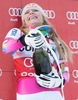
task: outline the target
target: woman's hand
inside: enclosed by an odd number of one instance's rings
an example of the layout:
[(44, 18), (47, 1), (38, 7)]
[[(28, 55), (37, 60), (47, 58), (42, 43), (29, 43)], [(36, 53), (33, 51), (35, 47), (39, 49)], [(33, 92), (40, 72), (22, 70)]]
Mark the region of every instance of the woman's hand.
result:
[(36, 29), (32, 29), (25, 37), (25, 40), (26, 44), (34, 48), (42, 48), (40, 47), (44, 46), (45, 41), (43, 37), (41, 32), (40, 31)]
[(52, 67), (52, 71), (48, 74), (44, 75), (45, 74), (35, 75), (35, 76), (38, 84), (43, 87), (48, 88), (56, 88), (61, 86), (62, 82), (62, 80), (58, 74), (57, 71), (54, 67)]

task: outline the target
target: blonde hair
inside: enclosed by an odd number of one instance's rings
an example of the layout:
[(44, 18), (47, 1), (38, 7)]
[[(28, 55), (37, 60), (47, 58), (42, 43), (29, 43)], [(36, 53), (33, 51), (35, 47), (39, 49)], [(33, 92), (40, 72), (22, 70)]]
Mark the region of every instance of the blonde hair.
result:
[(61, 39), (54, 27), (47, 18), (44, 17), (45, 23), (46, 24), (50, 25), (51, 29), (50, 38), (51, 36), (51, 38), (54, 42), (55, 43), (60, 56), (63, 60), (68, 60), (72, 62), (73, 62), (72, 57), (72, 53), (70, 49), (66, 43)]
[[(54, 40), (54, 44), (55, 43), (60, 56), (62, 60), (68, 60), (72, 62), (72, 54), (70, 49), (66, 43), (60, 38), (54, 27), (46, 17), (43, 17), (43, 21), (44, 19), (43, 24), (44, 25), (49, 25), (51, 27), (51, 31), (49, 35), (52, 40), (53, 42)], [(23, 25), (21, 28), (21, 32), (22, 30), (26, 35), (29, 31), (30, 30)]]

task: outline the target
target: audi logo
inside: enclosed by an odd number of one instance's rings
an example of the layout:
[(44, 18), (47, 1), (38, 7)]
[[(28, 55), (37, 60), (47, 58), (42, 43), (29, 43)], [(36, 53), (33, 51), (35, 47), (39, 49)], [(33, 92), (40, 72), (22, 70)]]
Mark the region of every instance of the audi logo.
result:
[(19, 16), (20, 18), (22, 11), (22, 9), (20, 8), (9, 8), (9, 10), (8, 11), (10, 16), (15, 16), (15, 17)]
[(52, 10), (44, 10), (44, 11), (46, 14), (48, 18), (52, 18), (53, 20), (55, 17), (55, 12)]
[[(9, 8), (8, 12), (10, 16), (15, 16), (15, 17), (19, 16), (20, 18), (22, 11), (22, 9), (20, 8)], [(52, 10), (45, 10), (43, 11), (47, 14), (48, 18), (50, 18), (54, 19), (55, 17), (55, 12)]]
[(2, 69), (0, 69), (0, 76), (2, 76)]
[(78, 70), (73, 70), (72, 74), (74, 78), (78, 78)]
[(67, 18), (70, 20), (78, 20), (78, 12), (75, 12), (71, 11), (73, 12), (69, 11), (66, 13)]
[(73, 49), (78, 49), (78, 41), (74, 40), (75, 41), (71, 40), (69, 43), (70, 48)]

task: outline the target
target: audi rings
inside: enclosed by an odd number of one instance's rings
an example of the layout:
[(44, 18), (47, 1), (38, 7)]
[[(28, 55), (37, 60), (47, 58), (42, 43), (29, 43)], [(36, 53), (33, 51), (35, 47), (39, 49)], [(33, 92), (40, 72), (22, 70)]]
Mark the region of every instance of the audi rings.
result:
[[(19, 16), (20, 18), (22, 11), (22, 9), (20, 8), (9, 8), (9, 10), (8, 11), (10, 16), (15, 16), (15, 17)], [(44, 11), (47, 15), (48, 18), (54, 19), (55, 17), (55, 12), (52, 10), (44, 10)]]
[(78, 49), (78, 41), (75, 40), (71, 40), (69, 43), (70, 48), (73, 49)]
[(44, 11), (46, 14), (48, 18), (54, 19), (55, 17), (55, 12), (52, 10), (44, 10)]
[(72, 20), (78, 20), (78, 12), (70, 11), (69, 10), (66, 14), (67, 19)]
[(20, 18), (22, 11), (22, 9), (20, 8), (9, 8), (9, 12), (8, 10), (10, 16), (17, 16), (15, 17), (19, 16)]
[(73, 70), (72, 74), (74, 78), (78, 78), (78, 70)]

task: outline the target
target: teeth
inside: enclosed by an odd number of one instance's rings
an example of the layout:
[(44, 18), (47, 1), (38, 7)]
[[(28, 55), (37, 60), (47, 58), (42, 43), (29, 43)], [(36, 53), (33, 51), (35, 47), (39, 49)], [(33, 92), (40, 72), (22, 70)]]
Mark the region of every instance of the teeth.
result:
[(35, 16), (33, 16), (28, 19), (30, 20), (38, 18)]

